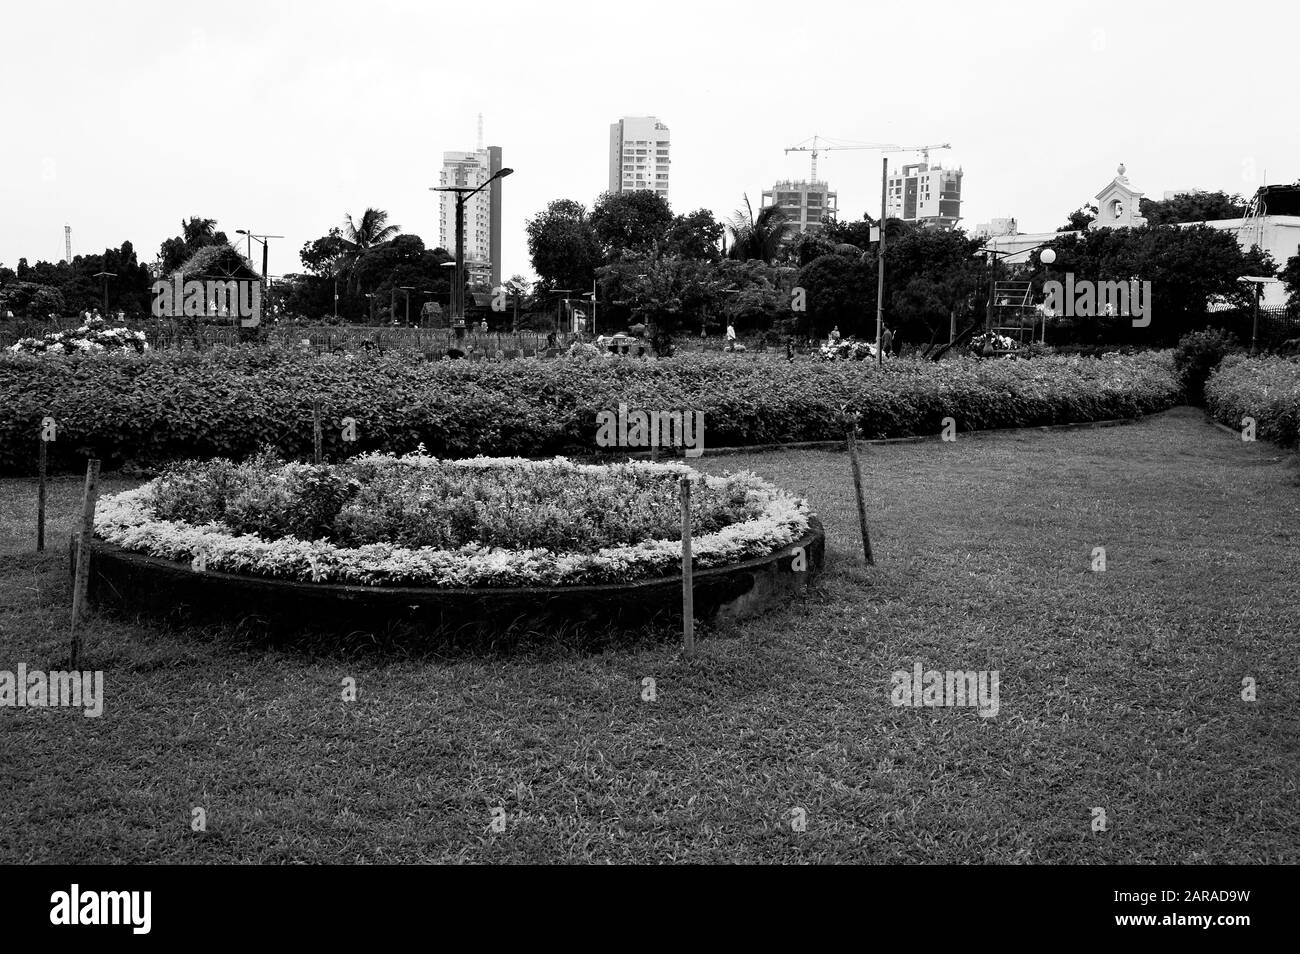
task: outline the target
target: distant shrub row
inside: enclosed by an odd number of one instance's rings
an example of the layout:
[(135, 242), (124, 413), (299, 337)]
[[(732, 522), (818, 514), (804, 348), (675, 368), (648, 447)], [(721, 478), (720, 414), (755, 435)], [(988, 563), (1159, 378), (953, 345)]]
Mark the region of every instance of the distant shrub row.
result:
[[(801, 363), (732, 361), (716, 355), (689, 355), (658, 361), (615, 358), (474, 364), (462, 361), (429, 363), (401, 354), (316, 356), (277, 349), (219, 348), (212, 351), (54, 357), (0, 355), (0, 471), (32, 473), (41, 418), (55, 417), (59, 430), (50, 455), (56, 467), (77, 468), (92, 451), (109, 468), (129, 463), (148, 468), (176, 459), (220, 456), (241, 459), (268, 445), (287, 457), (308, 458), (312, 450), (312, 400), (322, 404), (324, 447), (330, 460), (368, 451), (406, 453), (422, 443), (438, 457), (595, 453), (596, 413), (624, 403), (633, 408), (704, 411), (706, 447), (836, 439), (842, 436), (841, 407), (862, 411), (862, 430), (868, 438), (938, 433), (948, 416), (963, 430), (1122, 418), (1164, 409), (1181, 400), (1181, 388), (1167, 353), (1089, 358), (923, 361)], [(356, 441), (344, 441), (344, 418), (354, 419)]]
[(1272, 441), (1285, 446), (1294, 446), (1300, 442), (1300, 361), (1297, 357), (1268, 356), (1251, 358), (1239, 354), (1225, 357), (1210, 377), (1205, 387), (1206, 406), (1213, 417), (1225, 425), (1237, 430), (1243, 429), (1246, 417), (1255, 421), (1255, 438)]

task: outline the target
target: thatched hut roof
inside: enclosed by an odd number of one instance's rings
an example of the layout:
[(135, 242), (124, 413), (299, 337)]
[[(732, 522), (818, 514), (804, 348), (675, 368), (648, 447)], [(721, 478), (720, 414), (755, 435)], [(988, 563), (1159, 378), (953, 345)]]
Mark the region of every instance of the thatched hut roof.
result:
[(179, 273), (188, 278), (236, 279), (261, 279), (261, 275), (251, 262), (228, 243), (205, 246), (198, 250), (177, 269), (173, 274)]

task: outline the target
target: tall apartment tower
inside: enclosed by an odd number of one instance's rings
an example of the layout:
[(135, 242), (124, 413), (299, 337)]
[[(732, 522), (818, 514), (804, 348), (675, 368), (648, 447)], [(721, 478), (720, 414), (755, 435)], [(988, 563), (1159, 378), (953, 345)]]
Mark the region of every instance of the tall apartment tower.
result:
[(901, 170), (887, 176), (887, 216), (905, 221), (935, 226), (946, 229), (952, 228), (960, 218), (961, 186), (963, 171), (947, 169), (924, 162), (904, 165)]
[(837, 193), (829, 190), (825, 182), (783, 180), (775, 183), (772, 189), (763, 191), (761, 199), (761, 207), (778, 206), (792, 224), (797, 225), (800, 233), (816, 233), (824, 228), (823, 218), (833, 221), (837, 213)]
[(652, 190), (667, 200), (669, 184), (669, 128), (653, 116), (625, 117), (610, 125), (609, 192), (616, 193), (628, 191)]
[[(495, 288), (501, 284), (501, 182), (499, 178), (486, 189), (466, 201), (464, 216), (464, 241), (466, 268), (471, 284)], [(440, 185), (474, 187), (481, 185), (502, 168), (502, 149), (496, 145), (469, 152), (444, 152)], [(439, 245), (454, 255), (456, 238), (456, 206), (454, 193), (441, 193)]]

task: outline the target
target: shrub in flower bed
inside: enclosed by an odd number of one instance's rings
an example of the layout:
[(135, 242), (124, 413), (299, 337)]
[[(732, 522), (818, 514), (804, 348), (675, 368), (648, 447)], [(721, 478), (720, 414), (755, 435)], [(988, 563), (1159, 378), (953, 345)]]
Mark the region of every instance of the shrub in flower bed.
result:
[[(201, 352), (154, 352), (138, 356), (87, 355), (58, 358), (0, 355), (0, 471), (32, 471), (39, 423), (45, 414), (55, 417), (61, 429), (50, 449), (54, 466), (80, 468), (91, 450), (110, 468), (128, 461), (147, 467), (186, 458), (246, 458), (267, 444), (299, 460), (312, 452), (312, 400), (322, 403), (325, 454), (331, 459), (374, 451), (403, 452), (422, 443), (440, 458), (469, 457), (477, 454), (535, 456), (596, 452), (597, 412), (619, 407), (703, 411), (707, 447), (840, 439), (843, 405), (860, 411), (864, 436), (871, 438), (937, 433), (950, 415), (963, 430), (1123, 418), (1164, 409), (1180, 401), (1180, 387), (1167, 352), (1099, 359), (1046, 357), (1027, 362), (974, 360), (863, 362), (736, 362), (723, 355), (695, 354), (653, 361), (617, 356), (598, 361), (521, 359), (504, 363), (424, 362), (409, 354), (315, 356), (287, 349), (237, 347)], [(356, 419), (355, 441), (344, 441), (343, 418)]]
[(133, 353), (142, 353), (149, 348), (144, 332), (131, 330), (125, 327), (110, 327), (103, 318), (92, 318), (86, 323), (75, 329), (47, 333), (41, 338), (29, 337), (20, 339), (7, 350), (15, 353), (36, 355), (57, 354), (61, 355), (113, 351)]
[(978, 355), (991, 354), (995, 351), (1011, 351), (1019, 349), (1019, 344), (1016, 340), (992, 331), (988, 331), (972, 338), (969, 343), (968, 349), (971, 354)]
[(692, 483), (693, 558), (699, 567), (721, 566), (779, 550), (810, 530), (807, 504), (747, 473), (707, 477), (679, 464), (578, 465), (562, 458), (544, 461), (489, 457), (447, 462), (421, 454), (403, 456), (367, 455), (339, 465), (288, 464), (264, 453), (242, 463), (220, 460), (180, 463), (143, 487), (105, 498), (98, 509), (95, 535), (126, 550), (186, 562), (202, 557), (205, 569), (309, 582), (446, 587), (524, 586), (624, 582), (673, 574), (681, 559), (678, 480), (688, 474)]
[(1207, 409), (1216, 420), (1233, 429), (1242, 429), (1245, 416), (1256, 421), (1256, 437), (1286, 446), (1294, 446), (1300, 443), (1300, 358), (1293, 356), (1274, 356), (1252, 357), (1239, 354), (1226, 356), (1210, 376), (1204, 388)]
[(829, 341), (822, 345), (817, 355), (818, 360), (829, 361), (862, 361), (876, 358), (876, 347), (874, 343), (847, 338), (841, 340)]

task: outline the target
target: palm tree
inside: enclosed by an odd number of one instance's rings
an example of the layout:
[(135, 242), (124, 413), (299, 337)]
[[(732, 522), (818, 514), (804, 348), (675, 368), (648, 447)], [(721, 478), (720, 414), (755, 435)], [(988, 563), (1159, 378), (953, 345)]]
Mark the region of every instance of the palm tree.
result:
[(343, 250), (338, 262), (338, 273), (348, 275), (348, 291), (351, 292), (353, 272), (357, 264), (366, 251), (392, 239), (401, 231), (399, 226), (387, 224), (388, 212), (367, 207), (359, 220), (354, 221), (351, 215), (346, 215), (341, 242)]
[(756, 219), (746, 193), (744, 194), (745, 209), (736, 211), (727, 227), (733, 239), (727, 255), (732, 259), (742, 261), (758, 259), (769, 265), (778, 257), (784, 243), (796, 226), (786, 218), (785, 214), (775, 205), (762, 208)]

